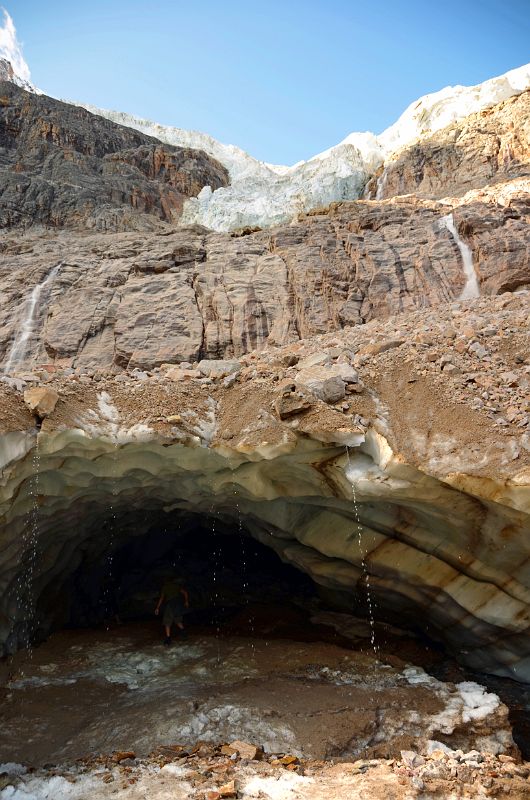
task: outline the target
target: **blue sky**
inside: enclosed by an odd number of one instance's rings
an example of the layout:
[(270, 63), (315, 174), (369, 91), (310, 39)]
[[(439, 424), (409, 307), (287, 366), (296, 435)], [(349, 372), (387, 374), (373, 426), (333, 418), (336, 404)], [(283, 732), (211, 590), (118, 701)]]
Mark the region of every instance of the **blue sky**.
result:
[(281, 2), (165, 0), (92, 0), (88, 2), (65, 0), (3, 0), (13, 19), (35, 84), (52, 95), (134, 113), (162, 123), (205, 131), (222, 141), (237, 144), (259, 158), (277, 163), (292, 163), (334, 145), (354, 129), (379, 132), (392, 123), (413, 99), (449, 84), (474, 84), (530, 61), (530, 0), (410, 0), (301, 2), (294, 0)]

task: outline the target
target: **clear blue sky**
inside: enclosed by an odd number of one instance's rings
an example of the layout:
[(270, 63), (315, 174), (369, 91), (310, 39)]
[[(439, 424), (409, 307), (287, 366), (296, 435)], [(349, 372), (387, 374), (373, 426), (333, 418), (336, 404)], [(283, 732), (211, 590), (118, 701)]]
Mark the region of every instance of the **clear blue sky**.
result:
[(413, 99), (451, 83), (474, 84), (530, 61), (530, 0), (349, 0), (261, 2), (250, 0), (141, 0), (2, 0), (15, 22), (34, 83), (50, 94), (138, 114), (163, 123), (205, 131), (225, 142), (235, 143), (259, 158), (278, 163), (293, 163), (335, 144), (354, 129), (379, 132), (392, 123)]

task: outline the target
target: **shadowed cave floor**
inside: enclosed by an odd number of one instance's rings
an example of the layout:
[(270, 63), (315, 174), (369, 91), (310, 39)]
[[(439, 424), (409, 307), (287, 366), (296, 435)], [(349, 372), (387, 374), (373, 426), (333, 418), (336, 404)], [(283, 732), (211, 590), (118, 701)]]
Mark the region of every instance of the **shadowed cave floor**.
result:
[[(245, 608), (216, 626), (193, 624), (186, 639), (175, 638), (169, 650), (162, 645), (159, 622), (131, 622), (106, 628), (62, 630), (31, 651), (20, 651), (2, 664), (0, 750), (0, 762), (18, 762), (34, 766), (64, 763), (99, 753), (131, 749), (143, 757), (158, 746), (177, 743), (191, 745), (198, 741), (220, 742), (242, 739), (263, 745), (268, 752), (291, 752), (308, 757), (345, 760), (359, 758), (392, 758), (428, 739), (429, 720), (444, 712), (444, 701), (430, 686), (405, 679), (403, 671), (407, 664), (418, 664), (447, 681), (472, 680), (435, 648), (377, 625), (377, 654), (371, 649), (366, 622), (352, 618), (348, 638), (334, 630), (325, 612), (311, 621), (296, 609), (263, 604)], [(519, 696), (502, 697), (514, 707), (525, 703), (518, 686)], [(511, 689), (509, 680), (503, 682), (505, 694)]]

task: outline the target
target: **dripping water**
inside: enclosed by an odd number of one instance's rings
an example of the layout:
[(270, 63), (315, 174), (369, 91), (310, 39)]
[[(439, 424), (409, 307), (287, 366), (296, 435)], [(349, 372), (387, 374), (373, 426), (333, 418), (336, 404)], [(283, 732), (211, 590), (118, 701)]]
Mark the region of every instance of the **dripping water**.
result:
[(54, 281), (63, 263), (59, 263), (46, 275), (43, 281), (35, 286), (29, 296), (22, 305), (17, 332), (14, 339), (4, 367), (4, 374), (8, 374), (19, 367), (26, 360), (30, 339), (37, 333), (37, 326), (43, 315), (43, 309), (48, 299)]
[(38, 556), (39, 520), (39, 492), (40, 460), (39, 442), (38, 435), (31, 455), (32, 467), (28, 489), (31, 503), (21, 538), (22, 550), (21, 560), (23, 566), (18, 575), (15, 585), (15, 613), (21, 624), (21, 632), (19, 638), (19, 644), (26, 648), (30, 661), (33, 655), (32, 636), (35, 626), (35, 617), (36, 613), (35, 604), (36, 600), (34, 586)]
[(453, 213), (450, 213), (439, 219), (440, 228), (444, 228), (448, 230), (458, 248), (461, 255), (466, 282), (462, 291), (457, 300), (462, 300), (480, 297), (480, 290), (477, 277), (473, 263), (473, 257), (471, 249), (461, 238), (455, 225)]
[(216, 531), (216, 522), (214, 505), (211, 506), (211, 529), (213, 537), (213, 595), (214, 609), (215, 633), (217, 652), (217, 666), (219, 667), (221, 662), (220, 647), (219, 603), (218, 576), (219, 559), (220, 553), (218, 549)]
[[(367, 551), (364, 550), (362, 538), (363, 534), (363, 527), (360, 520), (359, 507), (357, 499), (354, 480), (351, 479), (352, 494), (354, 514), (356, 522), (357, 534), (364, 584), (366, 591), (366, 596), (368, 612), (368, 617), (370, 629), (370, 643), (375, 655), (376, 659), (379, 659), (379, 648), (376, 642), (374, 606), (370, 582), (370, 575), (367, 567), (366, 560)], [(350, 448), (346, 446), (348, 465), (349, 469), (351, 465)]]
[(108, 532), (107, 555), (106, 574), (103, 594), (105, 619), (104, 623), (106, 630), (109, 630), (111, 618), (116, 622), (118, 618), (116, 598), (117, 590), (115, 582), (113, 559), (114, 559), (114, 547), (117, 530), (118, 475), (118, 443), (115, 441), (111, 455), (111, 473), (110, 477), (111, 485), (111, 493), (109, 505), (109, 515)]
[[(238, 532), (241, 549), (242, 579), (243, 599), (247, 609), (250, 603), (249, 591), (250, 587), (248, 577), (246, 543), (247, 545), (246, 537), (243, 531), (243, 527), (242, 518), (237, 498), (235, 503), (238, 521)], [(249, 615), (248, 619), (250, 626), (251, 635), (250, 644), (252, 659), (255, 659), (255, 647), (254, 634), (255, 630), (254, 623), (254, 617)], [(233, 493), (237, 496), (235, 488)]]

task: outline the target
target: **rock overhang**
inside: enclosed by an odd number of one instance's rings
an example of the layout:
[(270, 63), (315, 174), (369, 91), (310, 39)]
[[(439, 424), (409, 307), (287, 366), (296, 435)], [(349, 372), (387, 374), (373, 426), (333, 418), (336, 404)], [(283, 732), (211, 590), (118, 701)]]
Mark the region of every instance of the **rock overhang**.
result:
[[(79, 564), (80, 552), (108, 550), (131, 536), (116, 523), (112, 545), (103, 523), (111, 508), (115, 519), (128, 519), (142, 510), (151, 514), (190, 513), (243, 525), (248, 533), (352, 605), (366, 603), (367, 579), (380, 616), (429, 632), (474, 668), (528, 681), (530, 672), (529, 599), (527, 564), (529, 491), (523, 475), (483, 479), (455, 472), (445, 479), (396, 451), (376, 418), (365, 428), (341, 424), (352, 440), (345, 446), (338, 422), (335, 442), (323, 408), (321, 425), (279, 420), (263, 412), (257, 395), (252, 420), (239, 409), (242, 433), (237, 441), (224, 439), (226, 398), (180, 398), (179, 414), (157, 426), (133, 421), (110, 391), (93, 391), (83, 407), (63, 399), (39, 430), (8, 431), (0, 437), (2, 460), (1, 510), (3, 595), (2, 638), (8, 650), (14, 647), (28, 621), (14, 619), (13, 590), (27, 569), (27, 547), (35, 546), (40, 558), (32, 567), (33, 603), (53, 582), (59, 583)], [(144, 532), (139, 521), (133, 535)]]

